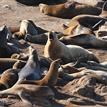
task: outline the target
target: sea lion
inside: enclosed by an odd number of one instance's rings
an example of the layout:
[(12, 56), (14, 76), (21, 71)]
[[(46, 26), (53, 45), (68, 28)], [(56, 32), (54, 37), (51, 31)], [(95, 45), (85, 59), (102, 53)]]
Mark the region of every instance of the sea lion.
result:
[(58, 69), (60, 65), (61, 60), (59, 59), (53, 61), (52, 62), (50, 66), (49, 70), (46, 75), (46, 76), (43, 77), (43, 79), (34, 81), (26, 80), (21, 82), (21, 84), (33, 84), (40, 85), (44, 86), (42, 85), (54, 86), (56, 83), (58, 79)]
[[(77, 35), (84, 34), (95, 34), (93, 31), (93, 27), (92, 29), (79, 24), (78, 25), (73, 28), (74, 27), (68, 27), (70, 28), (66, 27), (64, 30), (64, 35), (65, 33), (65, 32), (73, 36), (73, 37)], [(64, 24), (63, 26), (65, 26)], [(66, 36), (65, 34), (64, 36)]]
[(39, 61), (37, 51), (30, 46), (29, 49), (29, 58), (26, 64), (21, 70), (18, 74), (19, 78), (17, 83), (19, 83), (23, 80), (25, 79), (30, 80), (37, 80), (41, 78), (41, 73)]
[(0, 90), (4, 90), (10, 88), (11, 87), (17, 82), (18, 78), (18, 74), (19, 70), (15, 69), (9, 69), (5, 71), (1, 74), (0, 83)]
[[(6, 90), (2, 91), (0, 91), (0, 97), (3, 97), (1, 98), (5, 97), (5, 98), (9, 95), (13, 95), (17, 97), (18, 95), (19, 97), (22, 101), (24, 103), (28, 105), (30, 106), (28, 107), (32, 107), (33, 103), (32, 105), (32, 100), (36, 101), (34, 100), (40, 100), (44, 98), (46, 99), (47, 97), (48, 100), (52, 100), (54, 98), (54, 94), (52, 90), (52, 89), (47, 86), (32, 85), (30, 84), (19, 84), (15, 86)], [(44, 100), (43, 101), (44, 103)]]
[(60, 42), (56, 36), (57, 35), (53, 32), (50, 32), (48, 36), (48, 39), (44, 49), (44, 56), (48, 58), (50, 58), (54, 60), (60, 58), (61, 58), (64, 64), (67, 63), (80, 60), (82, 61), (84, 59), (86, 61), (91, 60), (97, 62), (99, 62), (96, 56), (91, 52), (79, 46), (75, 45), (65, 45), (61, 42)]
[(22, 20), (20, 25), (20, 29), (19, 32), (15, 32), (13, 35), (13, 38), (24, 39), (26, 34), (29, 34), (33, 36), (34, 35), (35, 35), (46, 32), (47, 31), (35, 25), (33, 21), (31, 20)]
[(14, 59), (22, 60), (27, 61), (29, 56), (23, 53), (18, 54), (16, 53), (15, 53), (11, 55), (11, 58)]
[(91, 15), (77, 15), (79, 16), (75, 16), (74, 19), (73, 17), (69, 23), (67, 28), (63, 31), (64, 35), (68, 35), (72, 34), (73, 30), (79, 25), (81, 25), (85, 27), (87, 27), (91, 29), (93, 28), (93, 25), (94, 26), (96, 26), (94, 25), (100, 21), (102, 22), (99, 24), (97, 24), (99, 25), (95, 27), (94, 28), (93, 31), (94, 30), (95, 30), (99, 28), (99, 27), (100, 26), (104, 24), (107, 20), (106, 18), (103, 18), (99, 16)]
[(85, 5), (77, 2), (71, 1), (73, 2), (67, 2), (60, 4), (54, 5), (40, 4), (39, 3), (40, 12), (45, 13), (43, 14), (47, 15), (63, 18), (70, 18), (70, 19), (74, 17), (75, 16), (82, 14), (85, 14), (98, 15), (101, 13), (101, 9), (99, 8), (88, 5)]
[[(32, 36), (28, 34), (25, 35), (25, 40), (32, 43), (41, 44), (46, 44), (48, 37), (48, 33), (50, 32), (45, 32), (47, 33), (37, 34), (39, 35)], [(59, 38), (62, 37), (63, 34), (59, 32), (55, 32), (57, 33), (57, 37)]]
[[(12, 68), (14, 64), (18, 61), (17, 59), (5, 58), (0, 58), (0, 73), (1, 73), (7, 69)], [(26, 61), (19, 60), (22, 62), (26, 63)]]
[(13, 65), (13, 67), (11, 68), (16, 69), (21, 69), (25, 66), (26, 62), (19, 60)]
[(34, 43), (45, 44), (47, 40), (48, 36), (47, 38), (47, 33), (43, 33), (41, 34), (37, 34), (39, 35), (32, 36), (28, 34), (26, 34), (24, 39), (29, 42)]
[(102, 40), (102, 39), (96, 37), (95, 35), (91, 34), (79, 34), (81, 35), (77, 35), (71, 36), (73, 35), (68, 36), (64, 36), (59, 39), (60, 41), (67, 45), (69, 44), (73, 45), (77, 45), (87, 48), (94, 48), (107, 49), (107, 44), (106, 46), (107, 42), (106, 40)]
[(0, 57), (9, 57), (14, 53), (19, 53), (20, 51), (20, 49), (16, 47), (9, 44), (8, 45), (7, 39), (6, 39), (9, 34), (9, 32), (8, 28), (4, 25), (5, 26), (0, 27)]
[(37, 27), (33, 22), (34, 21), (28, 20), (22, 20), (20, 26), (20, 28), (19, 32), (14, 33), (13, 37), (16, 38), (20, 39), (24, 38), (25, 34), (28, 34), (26, 33), (33, 35), (34, 35), (38, 34)]

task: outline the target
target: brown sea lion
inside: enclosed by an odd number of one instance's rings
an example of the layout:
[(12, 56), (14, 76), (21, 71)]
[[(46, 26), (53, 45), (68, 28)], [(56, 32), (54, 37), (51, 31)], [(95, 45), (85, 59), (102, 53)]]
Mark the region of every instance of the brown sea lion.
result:
[(56, 83), (58, 79), (58, 70), (61, 60), (59, 59), (55, 60), (51, 63), (49, 70), (46, 75), (43, 79), (37, 81), (33, 81), (27, 80), (21, 82), (21, 84), (30, 84), (43, 85), (54, 86)]
[(19, 70), (15, 69), (7, 69), (9, 70), (4, 71), (1, 76), (0, 81), (0, 90), (4, 90), (10, 88), (11, 87), (17, 82), (18, 78), (18, 74)]
[(51, 5), (43, 4), (39, 4), (40, 9), (40, 13), (41, 12), (47, 15), (58, 17), (63, 18), (73, 18), (75, 16), (82, 14), (98, 15), (101, 13), (101, 9), (99, 8), (88, 5), (85, 5), (77, 2), (71, 1), (73, 2), (68, 2), (56, 5)]
[[(64, 33), (68, 33), (69, 34), (73, 37), (77, 35), (84, 34), (95, 34), (93, 31), (93, 27), (92, 29), (79, 24), (73, 28), (71, 27), (67, 27), (64, 29)], [(63, 26), (65, 26), (64, 24)], [(66, 36), (65, 34), (64, 36)]]
[(48, 40), (45, 46), (44, 51), (44, 56), (48, 58), (50, 58), (54, 60), (58, 58), (61, 58), (64, 64), (67, 63), (84, 59), (86, 61), (91, 60), (97, 62), (99, 62), (95, 55), (91, 52), (79, 46), (75, 45), (65, 45), (61, 42), (60, 42), (56, 36), (57, 35), (53, 32), (50, 32), (48, 36)]
[(107, 42), (106, 40), (102, 40), (102, 39), (96, 37), (95, 35), (91, 34), (79, 34), (81, 35), (77, 35), (71, 36), (73, 35), (68, 36), (64, 36), (58, 40), (60, 40), (60, 41), (67, 45), (69, 44), (73, 45), (77, 45), (88, 48), (94, 48), (107, 49), (107, 44), (106, 46)]
[(9, 34), (9, 31), (7, 27), (6, 26), (2, 26), (1, 28), (0, 26), (0, 57), (9, 57), (14, 53), (19, 53), (20, 51), (20, 49), (16, 47), (11, 45), (12, 44), (8, 44), (7, 39), (6, 39)]
[(107, 22), (107, 19), (97, 16), (93, 15), (79, 15), (77, 16), (76, 16), (73, 18), (71, 20), (68, 25), (68, 27), (64, 30), (63, 34), (64, 32), (64, 35), (68, 35), (72, 34), (73, 30), (78, 26), (81, 25), (85, 27), (87, 27), (91, 29), (94, 27), (92, 26), (96, 26), (94, 25), (100, 21), (102, 22), (92, 30), (95, 30), (99, 28), (99, 26), (100, 26), (105, 23), (106, 20)]
[(44, 30), (41, 28), (36, 26), (32, 20), (22, 20), (20, 25), (20, 29), (19, 32), (14, 33), (13, 36), (14, 38), (23, 39), (24, 39), (25, 35), (28, 34), (33, 35), (37, 35), (37, 34), (46, 32), (46, 30)]

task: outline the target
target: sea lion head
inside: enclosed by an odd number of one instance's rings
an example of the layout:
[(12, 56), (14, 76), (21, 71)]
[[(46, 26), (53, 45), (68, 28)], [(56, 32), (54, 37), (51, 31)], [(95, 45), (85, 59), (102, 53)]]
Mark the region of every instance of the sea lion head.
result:
[(61, 61), (62, 63), (61, 59), (57, 59), (55, 60), (51, 63), (51, 67), (56, 68), (58, 71), (58, 69), (60, 66)]
[(0, 27), (0, 43), (7, 43), (7, 40), (6, 39), (8, 34), (8, 30), (6, 26), (4, 25), (5, 26)]
[(41, 13), (48, 14), (48, 10), (47, 12), (48, 8), (47, 10), (48, 6), (48, 5), (41, 3), (39, 5), (40, 11)]
[(33, 56), (33, 60), (37, 62), (39, 61), (38, 56), (36, 49), (32, 48), (32, 46), (30, 46), (29, 49), (29, 55), (32, 59)]
[(48, 34), (48, 40), (52, 41), (58, 39), (55, 32), (54, 31), (50, 31)]

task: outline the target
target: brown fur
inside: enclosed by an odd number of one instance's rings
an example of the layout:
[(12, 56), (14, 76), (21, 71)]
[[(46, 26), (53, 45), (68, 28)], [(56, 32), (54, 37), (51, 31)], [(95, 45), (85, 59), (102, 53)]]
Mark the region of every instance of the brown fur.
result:
[(85, 14), (98, 15), (101, 13), (101, 9), (88, 5), (81, 4), (73, 1), (72, 2), (68, 2), (61, 4), (55, 5), (51, 5), (41, 4), (39, 5), (40, 9), (40, 12), (44, 13), (44, 14), (53, 16), (57, 17), (66, 18), (73, 18), (73, 17), (81, 14)]
[(45, 85), (52, 86), (56, 84), (58, 77), (58, 72), (59, 64), (61, 60), (59, 59), (55, 60), (51, 63), (51, 64), (48, 72), (44, 78), (40, 80), (36, 81), (22, 81), (21, 84), (32, 84), (41, 85)]
[(26, 63), (23, 61), (19, 60), (13, 65), (13, 69), (22, 69), (25, 65)]
[[(18, 78), (18, 74), (19, 70), (15, 69), (9, 69), (5, 71), (4, 71), (1, 76), (0, 81), (0, 90), (2, 90), (7, 89), (11, 87), (17, 82)], [(4, 89), (3, 87), (4, 85)]]
[(24, 38), (26, 34), (29, 34), (34, 35), (38, 34), (37, 27), (34, 23), (33, 21), (29, 20), (22, 20), (21, 23), (19, 32), (14, 33), (13, 37), (15, 38), (22, 39)]
[(71, 19), (71, 20), (68, 25), (68, 29), (67, 27), (64, 31), (64, 35), (71, 35), (73, 31), (77, 26), (81, 25), (85, 27), (91, 28), (92, 29), (95, 24), (102, 20), (102, 22), (95, 28), (93, 29), (98, 29), (99, 26), (105, 23), (106, 20), (107, 22), (107, 19), (97, 16), (91, 15), (79, 15), (75, 17)]

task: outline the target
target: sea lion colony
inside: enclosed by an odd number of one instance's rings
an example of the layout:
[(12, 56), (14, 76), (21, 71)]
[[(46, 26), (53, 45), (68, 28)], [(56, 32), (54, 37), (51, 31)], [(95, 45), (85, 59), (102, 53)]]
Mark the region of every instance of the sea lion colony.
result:
[[(106, 29), (107, 25), (106, 10), (107, 12), (107, 2), (102, 0), (98, 1), (96, 0), (95, 4), (86, 2), (84, 3), (79, 0), (77, 3), (77, 0), (67, 1), (62, 3), (56, 4), (45, 4), (45, 0), (38, 5), (41, 13), (49, 16), (48, 17), (52, 16), (56, 17), (65, 18), (70, 18), (69, 25), (63, 24), (63, 31), (61, 32), (52, 31), (43, 29), (36, 25), (32, 20), (26, 19), (20, 21), (20, 27), (16, 26), (11, 28), (11, 26), (7, 27), (6, 24), (0, 27), (0, 87), (0, 98), (6, 100), (5, 98), (16, 98), (29, 107), (32, 107), (37, 105), (45, 107), (52, 107), (53, 102), (58, 102), (57, 107), (70, 106), (74, 104), (76, 105), (80, 105), (82, 101), (90, 101), (90, 105), (92, 103), (107, 106), (106, 100), (105, 96), (107, 95), (106, 84), (107, 86), (107, 62), (101, 62), (99, 58), (94, 53), (89, 50), (89, 48), (98, 49), (107, 51), (107, 38), (106, 40), (107, 33)], [(77, 97), (81, 96), (81, 100), (76, 99), (70, 99), (69, 104), (61, 102), (60, 100), (66, 101), (62, 96), (61, 98), (59, 93), (60, 101), (56, 100), (58, 96), (57, 94), (59, 90), (68, 95), (73, 95)], [(39, 55), (37, 50), (35, 47), (36, 44), (40, 44), (44, 45), (44, 53), (41, 55)], [(29, 5), (34, 5), (35, 2), (33, 0), (29, 1), (26, 0), (26, 2), (20, 2)], [(21, 43), (20, 40), (24, 40), (24, 44)], [(101, 88), (99, 93), (97, 88)], [(6, 104), (11, 107), (12, 104)], [(5, 105), (5, 101), (3, 104)], [(84, 104), (86, 102), (82, 102)], [(68, 90), (71, 89), (72, 91)]]

